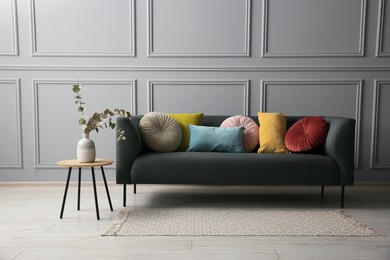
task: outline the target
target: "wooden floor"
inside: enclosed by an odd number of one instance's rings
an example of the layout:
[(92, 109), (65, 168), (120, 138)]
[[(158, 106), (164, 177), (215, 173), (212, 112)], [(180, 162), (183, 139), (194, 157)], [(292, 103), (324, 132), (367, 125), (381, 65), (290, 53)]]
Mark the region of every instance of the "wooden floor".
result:
[[(63, 219), (59, 219), (64, 183), (0, 183), (0, 260), (15, 259), (19, 260), (44, 259), (195, 259), (310, 259), (356, 259), (373, 260), (377, 259), (390, 260), (390, 186), (359, 185), (346, 188), (345, 211), (383, 235), (378, 237), (285, 237), (281, 236), (261, 237), (103, 237), (99, 236), (108, 226), (122, 208), (122, 186), (109, 183), (114, 212), (110, 211), (103, 184), (98, 184), (98, 192), (101, 221), (96, 220), (93, 191), (88, 182), (82, 184), (81, 203), (81, 210), (77, 212), (77, 185), (71, 182)], [(325, 196), (321, 200), (320, 187), (221, 187), (138, 185), (138, 193), (134, 196), (130, 185), (127, 194), (128, 207), (205, 208), (221, 208), (254, 207), (270, 209), (339, 209), (340, 189), (332, 187), (325, 189)]]

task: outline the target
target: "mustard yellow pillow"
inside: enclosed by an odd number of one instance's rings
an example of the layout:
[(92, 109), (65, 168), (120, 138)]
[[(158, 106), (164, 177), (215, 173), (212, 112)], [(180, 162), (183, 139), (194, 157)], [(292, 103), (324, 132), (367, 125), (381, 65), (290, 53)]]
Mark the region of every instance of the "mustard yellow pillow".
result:
[(170, 114), (168, 113), (167, 115), (176, 120), (179, 124), (181, 128), (182, 132), (182, 140), (180, 145), (178, 149), (180, 151), (185, 151), (189, 148), (190, 137), (189, 124), (196, 125), (201, 125), (202, 123), (203, 113), (185, 114), (186, 113), (176, 114)]
[(266, 113), (258, 112), (258, 117), (260, 126), (259, 129), (259, 138), (260, 148), (258, 149), (258, 153), (291, 153), (286, 147), (284, 143), (285, 134), (286, 134), (287, 123), (286, 116), (280, 113)]

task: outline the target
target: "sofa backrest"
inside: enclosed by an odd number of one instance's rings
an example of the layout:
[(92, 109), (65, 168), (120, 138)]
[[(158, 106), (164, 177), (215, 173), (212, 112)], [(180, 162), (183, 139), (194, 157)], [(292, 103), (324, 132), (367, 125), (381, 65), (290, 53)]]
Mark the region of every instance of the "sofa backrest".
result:
[[(230, 116), (222, 115), (205, 115), (203, 116), (202, 125), (207, 126), (220, 126), (222, 122)], [(287, 128), (291, 127), (292, 125), (300, 119), (304, 117), (305, 116), (287, 116)], [(256, 116), (248, 116), (252, 119), (258, 124), (259, 124), (258, 117)]]

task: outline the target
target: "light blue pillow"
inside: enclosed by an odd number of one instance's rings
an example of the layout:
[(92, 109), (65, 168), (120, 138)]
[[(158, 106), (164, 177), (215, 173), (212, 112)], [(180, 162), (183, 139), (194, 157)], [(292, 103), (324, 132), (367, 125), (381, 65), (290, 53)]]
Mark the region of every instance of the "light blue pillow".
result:
[(243, 145), (243, 135), (244, 127), (233, 127), (229, 128), (217, 127), (197, 126), (189, 124), (190, 136), (190, 140), (189, 147), (187, 151), (192, 152), (223, 152), (238, 153), (245, 152)]

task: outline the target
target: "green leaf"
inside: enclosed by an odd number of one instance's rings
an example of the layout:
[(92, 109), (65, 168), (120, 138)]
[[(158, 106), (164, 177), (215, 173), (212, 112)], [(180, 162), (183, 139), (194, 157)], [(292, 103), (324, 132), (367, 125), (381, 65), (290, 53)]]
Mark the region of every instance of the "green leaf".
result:
[(81, 91), (81, 85), (79, 84), (75, 85), (73, 85), (73, 92), (77, 93)]
[(79, 124), (82, 125), (86, 124), (86, 120), (84, 118), (80, 118), (79, 120)]

